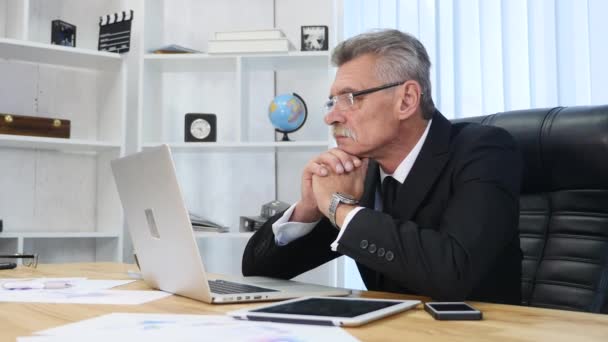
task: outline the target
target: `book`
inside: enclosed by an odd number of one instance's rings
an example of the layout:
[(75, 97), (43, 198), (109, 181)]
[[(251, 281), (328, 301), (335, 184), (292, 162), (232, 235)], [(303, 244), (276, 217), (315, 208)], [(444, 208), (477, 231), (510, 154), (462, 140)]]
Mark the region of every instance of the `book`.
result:
[(218, 227), (203, 226), (192, 224), (193, 231), (200, 232), (211, 232), (224, 233), (229, 232), (229, 228), (224, 226)]
[(288, 52), (290, 49), (290, 45), (289, 40), (285, 38), (279, 39), (266, 39), (244, 40), (210, 40), (208, 43), (208, 53), (212, 54), (215, 53), (239, 53), (274, 52)]
[(216, 40), (246, 40), (269, 39), (280, 39), (285, 37), (282, 31), (278, 29), (267, 29), (265, 30), (257, 30), (239, 31), (219, 32), (215, 32), (213, 39)]
[(218, 232), (228, 232), (229, 228), (220, 224), (214, 222), (208, 219), (190, 212), (189, 211), (189, 215), (193, 230), (195, 231)]
[(194, 53), (200, 53), (200, 51), (195, 50), (184, 47), (179, 45), (173, 44), (170, 45), (164, 46), (154, 50), (149, 51), (155, 54), (175, 54)]

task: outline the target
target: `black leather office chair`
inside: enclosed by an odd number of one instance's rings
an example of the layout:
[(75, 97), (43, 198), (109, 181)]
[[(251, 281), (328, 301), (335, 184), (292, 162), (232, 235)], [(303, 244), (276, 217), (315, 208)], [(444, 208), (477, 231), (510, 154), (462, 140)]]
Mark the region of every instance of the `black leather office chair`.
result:
[(524, 159), (524, 172), (520, 203), (520, 218), (519, 227), (522, 250), (524, 254), (522, 278), (522, 304), (543, 307), (601, 313), (608, 313), (608, 110), (608, 106), (564, 107), (515, 111), (455, 120), (502, 127), (511, 133), (520, 146)]

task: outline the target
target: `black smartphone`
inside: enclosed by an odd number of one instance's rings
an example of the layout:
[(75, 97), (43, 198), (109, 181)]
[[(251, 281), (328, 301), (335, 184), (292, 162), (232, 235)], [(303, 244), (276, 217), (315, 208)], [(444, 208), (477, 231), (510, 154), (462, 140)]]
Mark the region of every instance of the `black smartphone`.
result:
[(13, 262), (0, 262), (0, 270), (3, 269), (12, 269), (16, 268), (17, 264)]
[(428, 302), (424, 304), (425, 311), (426, 311), (437, 320), (482, 320), (482, 312), (470, 305), (464, 302)]

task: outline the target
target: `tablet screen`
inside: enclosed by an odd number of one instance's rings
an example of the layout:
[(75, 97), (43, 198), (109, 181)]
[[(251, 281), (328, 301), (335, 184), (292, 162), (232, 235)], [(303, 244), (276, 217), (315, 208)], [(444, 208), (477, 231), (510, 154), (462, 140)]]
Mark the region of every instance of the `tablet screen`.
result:
[(327, 298), (311, 298), (270, 307), (251, 310), (252, 312), (286, 314), (307, 315), (335, 317), (354, 317), (385, 308), (400, 304), (399, 302), (382, 301), (350, 300)]

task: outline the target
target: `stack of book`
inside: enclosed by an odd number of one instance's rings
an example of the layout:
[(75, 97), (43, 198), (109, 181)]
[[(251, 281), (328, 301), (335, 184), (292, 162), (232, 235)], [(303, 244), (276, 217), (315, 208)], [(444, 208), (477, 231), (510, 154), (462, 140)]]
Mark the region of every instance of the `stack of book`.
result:
[(227, 32), (216, 32), (213, 37), (208, 43), (208, 53), (212, 54), (231, 53), (257, 53), (280, 52), (289, 52), (291, 44), (280, 29), (269, 29), (267, 30), (235, 31)]
[(200, 51), (195, 50), (178, 45), (174, 44), (170, 44), (172, 45), (167, 45), (150, 51), (151, 53), (158, 54), (183, 54), (200, 53)]
[(221, 233), (229, 231), (229, 228), (220, 224), (214, 222), (208, 219), (195, 214), (189, 211), (190, 220), (192, 224), (193, 231), (208, 232), (217, 232)]

